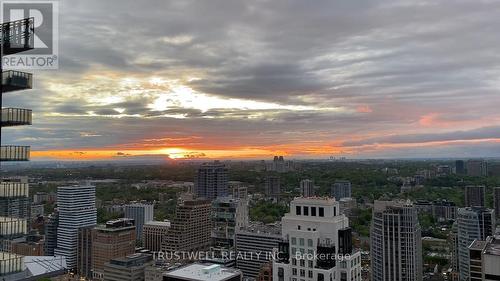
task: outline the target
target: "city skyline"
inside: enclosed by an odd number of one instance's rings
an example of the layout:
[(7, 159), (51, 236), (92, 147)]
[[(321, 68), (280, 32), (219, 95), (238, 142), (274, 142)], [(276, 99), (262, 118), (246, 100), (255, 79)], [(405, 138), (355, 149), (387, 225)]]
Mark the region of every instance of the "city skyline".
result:
[(36, 121), (29, 130), (15, 130), (5, 138), (6, 142), (32, 146), (32, 160), (93, 160), (141, 157), (190, 158), (267, 158), (273, 155), (301, 158), (320, 158), (334, 155), (353, 158), (458, 157), (500, 157), (500, 118), (497, 107), (500, 97), (497, 92), (500, 61), (496, 51), (499, 41), (492, 28), (497, 25), (500, 3), (489, 1), (408, 1), (386, 2), (319, 1), (312, 5), (297, 1), (221, 1), (205, 3), (187, 1), (105, 1), (92, 0), (61, 3), (59, 32), (60, 56), (59, 71), (35, 71), (35, 90), (29, 94), (5, 95), (5, 104), (33, 108)]

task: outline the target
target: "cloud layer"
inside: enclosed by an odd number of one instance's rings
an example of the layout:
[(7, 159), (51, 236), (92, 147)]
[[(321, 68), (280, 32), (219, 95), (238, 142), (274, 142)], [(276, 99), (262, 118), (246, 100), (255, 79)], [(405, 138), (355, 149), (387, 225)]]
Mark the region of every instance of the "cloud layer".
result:
[(56, 156), (58, 151), (73, 152), (107, 150), (109, 155), (124, 156), (129, 151), (163, 153), (169, 148), (182, 148), (179, 155), (225, 157), (230, 156), (261, 157), (279, 152), (300, 157), (313, 157), (337, 154), (355, 157), (500, 156), (499, 142), (500, 64), (498, 26), (500, 22), (500, 1), (347, 1), (298, 1), (262, 0), (250, 1), (78, 0), (61, 3), (60, 28), (60, 70), (36, 73), (36, 90), (5, 95), (5, 104), (34, 108), (34, 127), (4, 130), (8, 142), (30, 145), (44, 157)]

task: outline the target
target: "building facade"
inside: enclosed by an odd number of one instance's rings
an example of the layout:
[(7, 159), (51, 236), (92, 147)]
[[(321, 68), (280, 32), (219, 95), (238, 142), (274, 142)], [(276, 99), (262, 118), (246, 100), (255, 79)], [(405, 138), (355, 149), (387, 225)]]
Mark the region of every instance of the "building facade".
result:
[(136, 203), (130, 204), (125, 206), (124, 211), (124, 217), (134, 220), (135, 225), (136, 237), (137, 240), (141, 240), (142, 236), (143, 228), (144, 224), (154, 220), (154, 204), (149, 204)]
[(338, 201), (342, 199), (343, 198), (351, 198), (352, 196), (352, 189), (351, 182), (349, 181), (342, 180), (338, 180), (333, 184), (331, 192), (332, 197), (336, 199)]
[(157, 252), (161, 251), (163, 237), (166, 236), (170, 227), (170, 222), (151, 221), (143, 225), (143, 236), (142, 234), (143, 244), (142, 242), (143, 247), (151, 251)]
[(197, 171), (197, 174), (195, 178), (195, 193), (198, 197), (203, 198), (209, 200), (213, 200), (218, 197), (228, 195), (228, 171), (224, 164), (217, 161), (210, 163), (205, 163), (200, 166)]
[(313, 197), (315, 194), (314, 189), (314, 185), (313, 181), (308, 179), (303, 179), (305, 180), (301, 180), (300, 185), (299, 184), (301, 196), (306, 198), (309, 197)]
[(375, 201), (370, 232), (371, 252), (371, 266), (372, 276), (371, 280), (376, 281), (384, 281), (388, 280), (401, 281), (418, 281), (422, 280), (422, 269), (423, 271), (422, 254), (421, 229), (418, 220), (417, 212), (415, 207), (411, 202), (405, 201)]
[(340, 214), (338, 202), (330, 198), (296, 198), (290, 204), (290, 211), (282, 219), (282, 236), (283, 240), (279, 245), (279, 259), (274, 260), (272, 272), (274, 281), (305, 280), (309, 281), (348, 280), (357, 281), (361, 280), (361, 255), (359, 251), (353, 250), (351, 233), (348, 220), (344, 215)]
[(485, 205), (485, 186), (466, 186), (465, 189), (465, 206), (468, 207), (484, 207)]
[(72, 186), (58, 187), (57, 192), (57, 200), (59, 216), (59, 221), (57, 229), (57, 246), (53, 254), (66, 257), (68, 269), (76, 269), (77, 265), (78, 228), (96, 225), (97, 217), (97, 211), (95, 205), (95, 186), (89, 185), (76, 185)]

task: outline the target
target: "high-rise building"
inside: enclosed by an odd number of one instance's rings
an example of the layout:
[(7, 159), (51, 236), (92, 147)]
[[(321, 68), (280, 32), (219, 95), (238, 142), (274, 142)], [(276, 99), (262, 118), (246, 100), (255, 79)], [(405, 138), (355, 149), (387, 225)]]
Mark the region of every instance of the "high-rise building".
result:
[(481, 159), (477, 160), (471, 159), (472, 160), (468, 160), (466, 165), (467, 173), (468, 176), (477, 176), (475, 177), (483, 176), (487, 176), (488, 174), (488, 168), (487, 163), (485, 160)]
[(214, 250), (219, 251), (234, 251), (234, 244), (235, 234), (238, 229), (248, 226), (248, 206), (245, 200), (235, 199), (232, 197), (219, 197), (212, 202), (211, 219), (213, 224), (211, 238), (212, 236), (212, 245)]
[(228, 196), (228, 171), (224, 164), (218, 161), (210, 163), (205, 163), (200, 166), (197, 171), (197, 174), (195, 178), (195, 193), (198, 197), (203, 198), (208, 200), (212, 200), (218, 197), (224, 196)]
[(465, 162), (462, 160), (456, 160), (455, 163), (455, 173), (459, 175), (464, 175), (466, 172), (465, 166)]
[(375, 201), (374, 206), (370, 233), (371, 251), (371, 266), (372, 276), (371, 280), (376, 281), (394, 280), (395, 281), (417, 281), (422, 280), (422, 253), (421, 232), (416, 209), (412, 203), (407, 201)]
[(151, 255), (143, 254), (135, 254), (127, 256), (112, 259), (104, 265), (104, 270), (103, 281), (137, 281), (144, 280), (145, 272), (145, 268), (153, 264), (153, 258)]
[(57, 208), (53, 213), (48, 216), (47, 217), (44, 227), (45, 238), (44, 253), (47, 256), (54, 256), (54, 251), (57, 246), (57, 230), (59, 223), (59, 214)]
[(231, 268), (227, 268), (222, 266), (218, 264), (202, 263), (193, 263), (164, 273), (164, 281), (230, 281), (238, 281), (242, 280), (242, 276), (240, 271)]
[(301, 196), (306, 198), (309, 197), (313, 197), (315, 193), (314, 192), (314, 185), (313, 181), (308, 179), (305, 179), (300, 181), (300, 188)]
[(136, 236), (134, 223), (133, 219), (125, 218), (118, 219), (109, 221), (104, 225), (99, 225), (93, 229), (92, 238), (92, 267), (93, 277), (101, 279), (104, 273), (104, 264), (114, 258), (123, 257), (135, 253)]
[(93, 256), (92, 249), (93, 251), (92, 244), (92, 236), (93, 230), (95, 226), (89, 226), (83, 227), (78, 229), (78, 233), (77, 260), (77, 265), (76, 269), (79, 276), (84, 277), (90, 279), (92, 278), (92, 262)]
[(350, 181), (342, 180), (337, 180), (333, 185), (331, 191), (331, 195), (338, 201), (342, 199), (343, 198), (348, 198), (352, 197), (352, 190), (351, 183)]
[(500, 218), (500, 187), (495, 187), (494, 190), (494, 206), (495, 214), (497, 218)]
[(77, 265), (78, 228), (96, 225), (97, 217), (97, 211), (95, 205), (95, 186), (88, 185), (79, 185), (58, 187), (57, 192), (57, 200), (59, 216), (59, 222), (57, 230), (57, 247), (53, 253), (57, 256), (65, 256), (68, 269), (76, 269)]
[(0, 183), (0, 251), (10, 252), (12, 242), (20, 242), (24, 239), (28, 232), (29, 211), (28, 210), (29, 206), (28, 187), (27, 179), (19, 181), (9, 181), (3, 180)]
[(460, 273), (460, 281), (468, 281), (470, 277), (469, 267), (470, 259), (468, 248), (474, 240), (485, 240), (486, 238), (494, 233), (495, 219), (493, 210), (481, 207), (467, 207), (465, 208), (459, 208), (457, 212), (457, 218), (456, 225), (457, 223), (458, 253), (458, 270)]
[(130, 204), (125, 206), (124, 218), (128, 218), (133, 219), (135, 223), (136, 239), (138, 240), (142, 240), (143, 225), (146, 223), (154, 220), (154, 204), (148, 204), (136, 203)]
[(179, 202), (176, 208), (175, 216), (171, 222), (171, 225), (163, 241), (163, 246), (162, 248), (164, 252), (174, 252), (179, 251), (190, 252), (207, 250), (209, 248), (211, 239), (211, 231), (212, 227), (210, 218), (211, 214), (211, 202), (207, 200), (188, 200)]
[(271, 198), (275, 201), (279, 201), (281, 192), (281, 186), (280, 177), (278, 176), (267, 176), (265, 182), (265, 193), (266, 197)]
[(279, 281), (290, 280), (348, 280), (357, 281), (361, 280), (361, 255), (359, 251), (353, 250), (351, 232), (347, 217), (339, 213), (339, 207), (338, 202), (330, 198), (296, 198), (290, 204), (290, 211), (282, 219), (282, 234), (283, 242), (279, 243), (280, 258), (273, 261), (273, 280)]
[(236, 232), (236, 253), (245, 253), (251, 257), (240, 256), (236, 259), (236, 268), (242, 271), (244, 278), (256, 278), (260, 271), (263, 265), (269, 263), (273, 257), (272, 254), (275, 250), (277, 251), (279, 244), (282, 240), (281, 235), (281, 225), (273, 225), (253, 224)]
[(485, 186), (466, 186), (465, 189), (465, 206), (468, 207), (484, 207), (485, 205)]
[(486, 280), (490, 281), (496, 280), (500, 280), (500, 236), (489, 236), (485, 241), (481, 240), (475, 240), (469, 247), (469, 252), (470, 260), (469, 267), (470, 277), (470, 281), (479, 281)]
[(143, 225), (143, 232), (142, 236), (143, 241), (142, 246), (150, 251), (157, 252), (161, 251), (163, 237), (167, 234), (170, 227), (170, 222), (155, 221), (151, 221)]

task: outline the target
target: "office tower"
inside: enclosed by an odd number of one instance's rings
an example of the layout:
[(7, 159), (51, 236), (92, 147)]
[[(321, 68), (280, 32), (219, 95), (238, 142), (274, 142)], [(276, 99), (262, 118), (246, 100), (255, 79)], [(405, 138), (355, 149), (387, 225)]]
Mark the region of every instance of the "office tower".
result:
[(151, 255), (143, 254), (135, 254), (124, 257), (121, 257), (112, 259), (104, 265), (104, 270), (103, 281), (133, 281), (144, 280), (145, 272), (145, 268), (153, 264), (153, 259)]
[(92, 278), (92, 261), (93, 257), (92, 248), (92, 233), (95, 226), (89, 226), (83, 227), (78, 229), (78, 235), (77, 244), (78, 242), (77, 251), (77, 273), (80, 277), (84, 277), (90, 279)]
[(283, 173), (287, 171), (288, 169), (286, 168), (288, 168), (286, 164), (283, 156), (274, 156), (273, 162), (271, 163), (271, 167), (267, 170), (274, 171), (279, 173)]
[(200, 166), (197, 171), (197, 174), (195, 178), (195, 193), (198, 197), (203, 198), (208, 200), (212, 200), (218, 197), (228, 195), (228, 171), (224, 164), (219, 162), (220, 161), (216, 161), (212, 163), (205, 163)]
[(57, 230), (59, 223), (59, 214), (57, 210), (57, 208), (53, 213), (48, 216), (44, 227), (45, 238), (44, 253), (47, 256), (54, 256), (54, 251), (57, 246)]
[(349, 181), (341, 180), (337, 180), (333, 185), (331, 191), (331, 196), (335, 198), (338, 201), (343, 198), (351, 198), (352, 196), (352, 191), (351, 182)]
[(371, 252), (371, 268), (373, 281), (398, 280), (414, 281), (422, 280), (422, 255), (421, 232), (416, 209), (412, 203), (408, 201), (375, 201), (370, 232)]
[(274, 225), (252, 224), (245, 228), (241, 229), (236, 232), (236, 237), (235, 241), (237, 253), (247, 253), (252, 258), (241, 256), (237, 257), (236, 264), (236, 268), (241, 270), (244, 278), (256, 278), (263, 266), (271, 261), (273, 251), (277, 251), (279, 243), (281, 242), (281, 225)]
[(92, 232), (92, 265), (93, 277), (101, 279), (104, 273), (104, 264), (114, 258), (123, 257), (135, 253), (136, 235), (134, 221), (128, 218), (123, 218), (109, 221), (104, 225), (100, 225), (95, 227)]
[(77, 185), (73, 186), (58, 187), (57, 192), (57, 200), (59, 216), (59, 222), (57, 230), (57, 247), (53, 253), (57, 256), (65, 256), (68, 269), (76, 269), (77, 263), (78, 229), (82, 227), (92, 226), (96, 224), (97, 216), (97, 211), (95, 207), (95, 187), (90, 185)]
[(281, 190), (281, 186), (280, 177), (276, 176), (267, 176), (265, 182), (265, 193), (266, 197), (274, 199), (273, 200), (273, 201), (278, 202), (280, 198)]
[(500, 236), (489, 236), (485, 241), (479, 240), (475, 240), (469, 247), (469, 252), (470, 260), (469, 267), (470, 277), (470, 281), (492, 280), (500, 280)]
[(474, 240), (485, 240), (486, 238), (494, 233), (495, 221), (494, 212), (493, 210), (481, 207), (468, 207), (464, 208), (459, 208), (457, 212), (457, 220), (458, 252), (458, 270), (460, 273), (460, 281), (468, 281), (470, 276), (469, 271), (469, 252), (468, 248)]
[(300, 182), (300, 188), (301, 196), (306, 198), (309, 197), (313, 197), (314, 195), (314, 186), (313, 181), (308, 179), (305, 179)]
[(174, 220), (171, 221), (171, 225), (163, 242), (163, 252), (169, 252), (182, 251), (186, 252), (193, 251), (203, 251), (209, 249), (211, 238), (211, 222), (210, 218), (211, 214), (211, 202), (207, 200), (186, 200), (177, 204)]
[(228, 268), (222, 266), (217, 264), (203, 263), (192, 263), (165, 273), (164, 274), (164, 281), (209, 281), (238, 281), (242, 280), (242, 276), (240, 271), (234, 269)]
[(321, 280), (348, 280), (357, 281), (361, 280), (361, 256), (360, 251), (352, 250), (351, 231), (347, 217), (339, 213), (339, 207), (338, 202), (331, 198), (296, 198), (290, 204), (290, 211), (282, 219), (282, 237), (284, 241), (279, 244), (280, 257), (273, 262), (273, 280), (279, 281), (290, 280), (306, 280), (310, 281)]
[(456, 221), (452, 224), (452, 226), (451, 230), (449, 234), (448, 240), (450, 244), (450, 249), (451, 253), (450, 258), (451, 280), (458, 280), (459, 278), (459, 255), (458, 250), (459, 252), (458, 235), (458, 225)]
[(136, 237), (137, 240), (142, 240), (142, 236), (143, 226), (146, 223), (154, 220), (154, 204), (148, 204), (136, 203), (134, 204), (130, 204), (125, 206), (124, 217), (127, 218), (133, 219), (135, 223)]
[(465, 189), (465, 206), (468, 207), (484, 207), (485, 205), (485, 186), (466, 186)]
[(167, 233), (170, 226), (170, 222), (151, 221), (143, 225), (143, 241), (142, 246), (147, 249), (151, 251), (157, 252), (161, 251), (162, 244), (163, 238)]
[(497, 218), (500, 218), (500, 187), (495, 187), (493, 193), (494, 191), (494, 200), (493, 205), (494, 203), (495, 214)]
[(456, 218), (457, 207), (456, 207), (455, 203), (444, 199), (442, 200), (437, 200), (433, 202), (432, 209), (432, 214), (439, 222), (446, 221), (455, 220)]
[(479, 159), (481, 160), (468, 160), (466, 165), (467, 173), (468, 176), (477, 176), (475, 177), (483, 176), (487, 176), (488, 174), (487, 163), (485, 160)]
[(212, 202), (211, 218), (213, 224), (211, 238), (212, 236), (212, 246), (215, 251), (234, 251), (234, 246), (235, 232), (239, 229), (248, 226), (248, 206), (245, 200), (235, 199), (231, 197), (219, 197)]
[(455, 163), (455, 173), (459, 175), (463, 175), (466, 174), (465, 166), (465, 162), (462, 160), (456, 160)]

